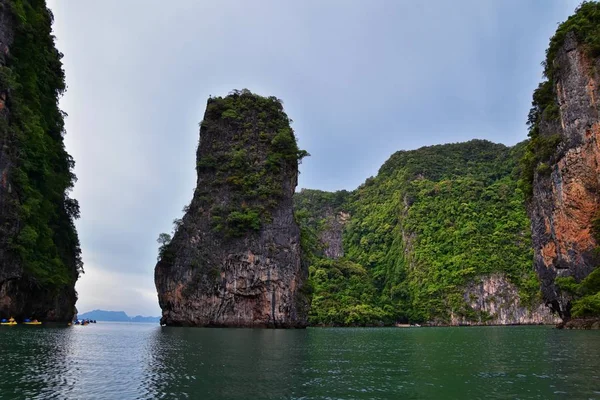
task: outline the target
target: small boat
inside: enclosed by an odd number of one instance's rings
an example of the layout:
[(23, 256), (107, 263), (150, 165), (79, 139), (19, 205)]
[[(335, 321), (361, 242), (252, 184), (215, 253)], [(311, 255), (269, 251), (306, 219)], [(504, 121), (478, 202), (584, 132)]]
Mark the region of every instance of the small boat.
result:
[(36, 319), (33, 320), (27, 319), (25, 320), (24, 320), (23, 324), (28, 325), (42, 325), (42, 322), (40, 322)]
[(8, 326), (17, 325), (17, 322), (11, 317), (10, 319), (6, 320), (7, 319), (3, 319), (0, 321), (0, 325), (6, 325)]

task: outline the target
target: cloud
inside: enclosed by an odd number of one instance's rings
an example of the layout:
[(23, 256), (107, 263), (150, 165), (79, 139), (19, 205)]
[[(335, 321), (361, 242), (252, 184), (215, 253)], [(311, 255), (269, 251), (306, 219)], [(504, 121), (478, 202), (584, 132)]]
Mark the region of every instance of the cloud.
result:
[(77, 305), (80, 314), (95, 309), (99, 309), (119, 311), (124, 311), (130, 316), (140, 315), (149, 316), (161, 316), (157, 301), (157, 295), (153, 280), (153, 274), (144, 274), (124, 272), (117, 272), (96, 267), (92, 264), (87, 264), (85, 273), (78, 281), (76, 287), (79, 297)]
[(414, 2), (390, 0), (375, 1), (347, 0), (288, 2), (261, 0), (250, 2), (181, 0), (167, 4), (163, 1), (125, 2), (120, 0), (78, 1), (48, 0), (55, 15), (56, 44), (63, 53), (68, 89), (60, 105), (68, 113), (66, 146), (77, 162), (75, 171), (79, 179), (73, 194), (80, 201), (82, 216), (78, 223), (87, 273), (81, 281), (79, 307), (125, 309), (134, 313), (157, 309), (156, 298), (150, 295), (159, 232), (171, 230), (171, 220), (181, 216), (181, 208), (190, 201), (195, 184), (195, 155), (199, 125), (208, 95), (223, 95), (233, 88), (244, 88), (283, 99), (302, 147), (313, 154), (302, 163), (299, 186), (329, 190), (354, 188), (376, 172), (393, 151), (438, 143), (462, 141), (477, 137), (511, 145), (526, 138), (525, 121), (533, 89), (539, 81), (545, 49), (558, 21), (565, 20), (579, 1), (544, 0), (488, 2), (476, 0)]

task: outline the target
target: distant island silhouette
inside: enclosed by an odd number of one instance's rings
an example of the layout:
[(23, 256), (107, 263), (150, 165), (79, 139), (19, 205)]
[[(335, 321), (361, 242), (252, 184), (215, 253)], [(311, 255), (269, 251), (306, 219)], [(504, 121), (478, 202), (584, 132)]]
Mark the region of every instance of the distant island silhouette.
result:
[(100, 310), (95, 310), (79, 314), (78, 315), (78, 319), (88, 319), (100, 321), (121, 322), (132, 322), (153, 323), (157, 323), (160, 321), (160, 317), (144, 316), (138, 315), (134, 317), (130, 317), (123, 311), (114, 311)]

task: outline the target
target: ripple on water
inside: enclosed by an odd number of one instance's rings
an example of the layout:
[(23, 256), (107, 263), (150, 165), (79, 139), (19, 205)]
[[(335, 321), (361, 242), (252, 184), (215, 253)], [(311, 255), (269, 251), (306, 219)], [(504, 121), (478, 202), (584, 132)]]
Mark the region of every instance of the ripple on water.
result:
[(597, 385), (600, 366), (600, 335), (555, 331), (544, 327), (424, 329), (416, 330), (386, 329), (313, 329), (293, 331), (270, 331), (260, 330), (164, 328), (148, 324), (99, 323), (91, 326), (64, 328), (51, 327), (0, 329), (0, 359), (7, 360), (0, 369), (0, 399), (65, 399), (169, 399), (192, 398), (223, 399), (359, 399), (416, 398), (431, 399), (456, 398), (600, 398)]

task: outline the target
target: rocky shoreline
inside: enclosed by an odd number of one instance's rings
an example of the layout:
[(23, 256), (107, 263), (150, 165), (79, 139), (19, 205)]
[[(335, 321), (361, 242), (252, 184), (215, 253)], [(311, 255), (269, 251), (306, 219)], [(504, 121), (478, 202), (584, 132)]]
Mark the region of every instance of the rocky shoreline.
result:
[(568, 329), (591, 330), (600, 330), (600, 318), (578, 318), (563, 322), (556, 325), (556, 329)]

